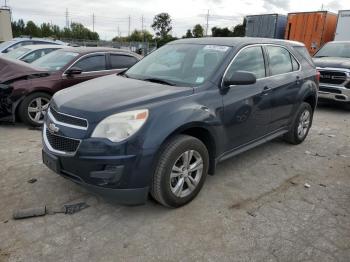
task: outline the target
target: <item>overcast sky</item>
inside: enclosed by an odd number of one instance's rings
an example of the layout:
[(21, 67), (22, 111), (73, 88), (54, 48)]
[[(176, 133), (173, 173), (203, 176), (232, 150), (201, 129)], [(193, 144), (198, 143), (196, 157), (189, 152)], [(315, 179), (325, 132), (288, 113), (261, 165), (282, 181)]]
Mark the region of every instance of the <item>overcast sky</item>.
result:
[[(197, 23), (202, 24), (205, 28), (206, 22), (206, 15), (209, 9), (209, 28), (216, 26), (226, 26), (231, 27), (242, 22), (244, 15), (270, 13), (281, 13), (285, 14), (289, 12), (321, 10), (323, 2), (323, 9), (335, 12), (342, 9), (350, 9), (350, 0), (325, 0), (321, 1), (313, 0), (173, 0), (169, 1), (165, 0), (7, 0), (8, 4), (12, 9), (14, 21), (22, 17), (25, 21), (32, 20), (37, 23), (48, 22), (64, 27), (66, 21), (65, 12), (68, 7), (69, 21), (80, 22), (92, 30), (93, 13), (95, 16), (95, 31), (99, 33), (101, 39), (110, 39), (118, 34), (118, 26), (121, 35), (126, 36), (128, 33), (128, 17), (131, 16), (131, 30), (136, 29), (141, 29), (143, 15), (145, 28), (152, 33), (154, 32), (150, 27), (154, 16), (161, 12), (167, 12), (171, 15), (173, 22), (173, 35), (179, 37), (185, 34), (186, 30), (193, 27)], [(0, 0), (0, 5), (4, 4), (5, 0)]]

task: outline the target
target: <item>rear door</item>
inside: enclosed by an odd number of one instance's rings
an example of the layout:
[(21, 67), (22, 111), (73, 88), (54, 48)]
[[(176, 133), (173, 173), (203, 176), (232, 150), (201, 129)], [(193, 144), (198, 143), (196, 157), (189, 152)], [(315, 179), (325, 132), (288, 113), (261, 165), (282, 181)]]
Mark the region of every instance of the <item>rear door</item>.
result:
[(126, 70), (124, 69), (128, 69), (138, 62), (138, 59), (135, 57), (130, 55), (117, 53), (111, 53), (107, 55), (107, 57), (109, 61), (109, 69), (116, 73)]
[(287, 126), (292, 115), (293, 111), (293, 107), (296, 102), (297, 94), (303, 83), (303, 76), (300, 70), (300, 64), (297, 60), (291, 53), (289, 50), (281, 46), (273, 45), (265, 45), (264, 47), (268, 61), (269, 68), (268, 72), (269, 76), (270, 99), (271, 103), (271, 121), (269, 125), (269, 132), (272, 132)]
[(81, 74), (73, 75), (67, 75), (65, 72), (62, 77), (62, 88), (65, 88), (85, 81), (102, 76), (107, 75), (105, 74), (111, 73), (107, 69), (107, 64), (106, 57), (105, 53), (96, 53), (88, 55), (82, 57), (72, 64), (68, 69), (74, 67), (80, 68), (83, 72)]
[(228, 141), (226, 150), (230, 150), (251, 142), (265, 135), (268, 129), (267, 126), (270, 121), (270, 108), (269, 79), (266, 78), (267, 74), (265, 64), (266, 64), (262, 46), (258, 45), (254, 45), (242, 49), (236, 56), (227, 70), (224, 77), (228, 77), (237, 71), (245, 71), (254, 73), (257, 78), (257, 82), (251, 85), (237, 86), (231, 86), (223, 96), (224, 110), (224, 120), (225, 130), (227, 134)]

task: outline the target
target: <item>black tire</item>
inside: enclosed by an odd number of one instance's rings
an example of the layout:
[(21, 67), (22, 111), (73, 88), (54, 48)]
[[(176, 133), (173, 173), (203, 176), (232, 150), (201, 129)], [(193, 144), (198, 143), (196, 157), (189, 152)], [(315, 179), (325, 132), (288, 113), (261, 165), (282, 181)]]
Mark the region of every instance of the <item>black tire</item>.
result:
[[(299, 107), (299, 108), (293, 121), (290, 131), (286, 134), (284, 135), (283, 139), (289, 143), (296, 145), (299, 144), (303, 142), (307, 136), (311, 127), (313, 118), (313, 110), (310, 104), (305, 102), (303, 102)], [(307, 111), (309, 112), (310, 116), (309, 124), (307, 129), (303, 136), (298, 135), (298, 128), (302, 114), (306, 111)]]
[(29, 115), (29, 107), (32, 102), (36, 99), (41, 98), (42, 100), (49, 101), (51, 100), (51, 95), (48, 94), (43, 92), (37, 92), (31, 94), (24, 98), (19, 107), (18, 113), (20, 118), (25, 124), (30, 126), (37, 127), (42, 125), (43, 115), (40, 117), (39, 121), (34, 121)]
[[(201, 189), (205, 181), (208, 172), (209, 160), (209, 155), (206, 147), (199, 139), (186, 135), (178, 135), (173, 138), (164, 145), (159, 157), (153, 177), (151, 189), (151, 194), (154, 199), (161, 204), (168, 207), (174, 207), (174, 208), (182, 206), (188, 203), (194, 199)], [(176, 196), (172, 191), (172, 187), (171, 183), (173, 183), (175, 179), (181, 179), (179, 178), (170, 178), (171, 173), (177, 162), (184, 153), (191, 150), (193, 150), (197, 156), (200, 155), (203, 165), (202, 173), (199, 181), (193, 191), (186, 196), (180, 197)], [(189, 175), (193, 174), (196, 178), (197, 173), (188, 173)]]

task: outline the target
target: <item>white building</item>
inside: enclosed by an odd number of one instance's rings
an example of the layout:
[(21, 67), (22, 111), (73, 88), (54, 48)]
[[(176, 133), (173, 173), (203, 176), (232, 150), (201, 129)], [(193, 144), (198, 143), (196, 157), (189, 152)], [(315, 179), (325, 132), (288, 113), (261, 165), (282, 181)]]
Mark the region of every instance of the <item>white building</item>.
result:
[(4, 8), (0, 8), (0, 42), (7, 41), (13, 38), (11, 24), (11, 13), (10, 9)]

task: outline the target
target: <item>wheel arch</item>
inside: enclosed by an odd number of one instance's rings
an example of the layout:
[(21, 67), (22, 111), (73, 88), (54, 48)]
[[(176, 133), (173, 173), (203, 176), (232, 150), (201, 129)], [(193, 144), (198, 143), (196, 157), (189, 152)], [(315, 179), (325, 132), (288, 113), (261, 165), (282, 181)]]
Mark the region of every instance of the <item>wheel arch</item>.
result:
[[(208, 173), (210, 174), (214, 174), (215, 173), (216, 163), (215, 158), (216, 160), (217, 145), (215, 141), (215, 137), (208, 127), (200, 123), (191, 123), (179, 127), (171, 133), (165, 138), (161, 144), (160, 148), (161, 148), (171, 139), (177, 135), (188, 135), (196, 138), (200, 140), (206, 147), (208, 151), (209, 157), (209, 169)], [(163, 150), (159, 150), (160, 152)]]

